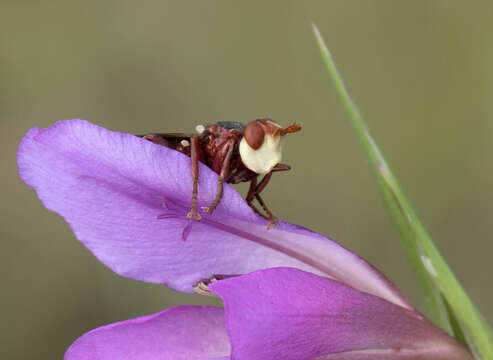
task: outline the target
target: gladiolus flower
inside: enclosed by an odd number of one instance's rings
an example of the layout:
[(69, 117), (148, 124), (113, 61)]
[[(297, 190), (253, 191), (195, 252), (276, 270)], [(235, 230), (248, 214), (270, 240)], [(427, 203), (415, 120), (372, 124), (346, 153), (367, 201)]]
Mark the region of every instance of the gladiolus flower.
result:
[[(201, 221), (187, 219), (192, 189), (190, 159), (181, 153), (128, 134), (112, 132), (81, 120), (61, 121), (45, 130), (31, 129), (20, 143), (18, 155), (19, 173), (24, 182), (34, 188), (44, 205), (62, 216), (70, 225), (78, 239), (104, 264), (120, 275), (140, 281), (164, 284), (178, 291), (191, 292), (200, 281), (222, 274), (234, 276), (210, 284), (210, 291), (223, 298), (225, 310), (207, 307), (179, 307), (156, 314), (99, 328), (83, 336), (72, 345), (65, 357), (70, 359), (294, 359), (472, 359), (471, 355), (453, 339), (424, 319), (383, 275), (362, 259), (328, 238), (292, 224), (280, 222), (272, 229), (266, 229), (266, 221), (256, 216), (233, 187), (225, 186), (222, 199), (212, 216), (203, 212)], [(199, 206), (208, 204), (215, 196), (217, 175), (201, 163), (199, 181)]]
[(408, 310), (371, 295), (360, 292), (338, 282), (293, 268), (272, 268), (216, 282), (210, 285), (212, 291), (222, 297), (225, 305), (224, 310), (213, 307), (178, 307), (153, 315), (98, 328), (78, 339), (69, 349), (66, 356), (66, 360), (107, 359), (246, 359), (267, 360), (276, 359), (291, 360), (314, 359), (432, 359), (436, 360), (471, 359), (469, 353), (452, 339), (414, 311)]

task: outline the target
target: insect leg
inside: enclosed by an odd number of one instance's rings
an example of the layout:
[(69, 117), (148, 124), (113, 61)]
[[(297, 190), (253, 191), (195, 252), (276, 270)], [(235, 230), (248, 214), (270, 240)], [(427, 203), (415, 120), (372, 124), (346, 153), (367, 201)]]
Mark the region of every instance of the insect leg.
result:
[(289, 165), (280, 163), (276, 165), (275, 165), (273, 169), (270, 171), (275, 172), (287, 171), (291, 169), (291, 167)]
[(256, 177), (251, 180), (249, 190), (245, 200), (246, 200), (247, 203), (257, 215), (261, 216), (267, 219), (269, 219), (263, 214), (262, 214), (252, 202), (255, 198), (255, 189), (257, 185), (257, 179)]
[(272, 172), (270, 172), (265, 175), (255, 189), (255, 193), (258, 194), (264, 189), (270, 180), (272, 175)]
[(225, 180), (229, 175), (230, 171), (230, 165), (234, 147), (233, 141), (229, 141), (226, 145), (227, 149), (226, 155), (222, 164), (222, 165), (218, 180), (218, 184), (216, 196), (213, 202), (210, 206), (206, 207), (202, 207), (202, 211), (203, 210), (211, 214), (219, 203), (222, 196), (223, 188), (223, 184)]
[(191, 151), (190, 155), (191, 159), (191, 164), (193, 183), (193, 189), (191, 207), (190, 211), (187, 215), (188, 219), (194, 218), (200, 221), (201, 217), (196, 210), (197, 205), (198, 185), (199, 168), (198, 163), (201, 156), (201, 150), (198, 136), (194, 136), (190, 138), (191, 146)]
[(166, 140), (160, 136), (155, 134), (149, 134), (142, 137), (145, 139), (154, 143), (170, 148), (172, 148), (171, 143)]
[(261, 215), (268, 220), (269, 220), (269, 223), (267, 225), (267, 227), (268, 229), (274, 226), (276, 222), (276, 218), (275, 217), (270, 211), (267, 207), (262, 199), (258, 193), (256, 193), (255, 196), (257, 200), (260, 204), (265, 212), (266, 212), (267, 216)]
[(267, 207), (264, 202), (260, 196), (260, 192), (264, 189), (270, 180), (272, 175), (272, 172), (270, 172), (264, 176), (261, 181), (256, 187), (254, 193), (255, 193), (255, 197), (267, 215), (268, 216), (263, 216), (267, 219), (271, 221), (267, 224), (267, 228), (269, 228), (275, 225), (275, 221), (276, 221), (274, 216)]
[(251, 180), (249, 190), (245, 200), (246, 200), (249, 205), (253, 200), (255, 196), (255, 189), (257, 185), (257, 177), (256, 177)]

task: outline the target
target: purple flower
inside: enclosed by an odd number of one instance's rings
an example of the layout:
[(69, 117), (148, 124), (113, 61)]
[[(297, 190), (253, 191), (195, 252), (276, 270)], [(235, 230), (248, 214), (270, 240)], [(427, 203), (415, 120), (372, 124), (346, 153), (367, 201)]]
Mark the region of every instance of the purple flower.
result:
[[(58, 122), (45, 130), (31, 129), (19, 145), (18, 162), (20, 175), (24, 182), (34, 188), (45, 206), (61, 215), (70, 225), (79, 240), (102, 262), (120, 275), (142, 281), (165, 284), (178, 291), (193, 292), (196, 284), (217, 274), (237, 275), (248, 274), (212, 283), (209, 288), (224, 300), (225, 310), (207, 307), (178, 307), (153, 315), (106, 326), (92, 331), (75, 342), (67, 353), (66, 359), (199, 359), (222, 358), (247, 359), (396, 359), (467, 359), (471, 356), (454, 340), (433, 326), (415, 311), (387, 279), (362, 259), (328, 238), (292, 224), (280, 222), (272, 229), (266, 230), (266, 221), (256, 215), (231, 186), (225, 186), (223, 198), (213, 215), (203, 213), (200, 221), (186, 219), (192, 191), (190, 159), (182, 154), (131, 135), (113, 132), (80, 120)], [(209, 204), (215, 195), (217, 175), (205, 166), (200, 166), (198, 207)]]
[(315, 359), (432, 359), (436, 360), (471, 359), (470, 354), (452, 339), (416, 313), (371, 295), (359, 292), (338, 282), (292, 268), (272, 268), (210, 284), (211, 290), (223, 298), (225, 310), (212, 307), (184, 306), (166, 310), (157, 314), (98, 328), (82, 336), (67, 351), (66, 360), (107, 359), (244, 359), (267, 360), (277, 359), (290, 360)]

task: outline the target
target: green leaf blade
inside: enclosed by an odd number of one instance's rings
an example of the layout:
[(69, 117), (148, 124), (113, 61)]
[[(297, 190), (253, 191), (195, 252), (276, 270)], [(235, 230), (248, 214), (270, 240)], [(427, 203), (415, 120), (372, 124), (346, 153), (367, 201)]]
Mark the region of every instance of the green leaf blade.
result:
[[(412, 207), (403, 189), (398, 182), (380, 150), (370, 133), (357, 107), (353, 101), (338, 71), (334, 61), (317, 27), (313, 23), (313, 31), (329, 74), (346, 110), (364, 151), (370, 162), (372, 171), (375, 176), (380, 190), (393, 222), (398, 231), (405, 250), (414, 273), (426, 299), (432, 320), (443, 329), (461, 339), (463, 330), (469, 341), (473, 343), (472, 348), (476, 347), (483, 359), (493, 359), (493, 332), (472, 302), (448, 266)], [(460, 326), (464, 329), (458, 329), (456, 325)]]

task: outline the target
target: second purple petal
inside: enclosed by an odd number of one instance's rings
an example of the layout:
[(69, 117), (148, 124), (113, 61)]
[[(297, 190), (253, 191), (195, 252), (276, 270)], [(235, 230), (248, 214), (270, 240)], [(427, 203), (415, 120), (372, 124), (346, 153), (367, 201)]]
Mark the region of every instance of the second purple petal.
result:
[(232, 348), (232, 358), (238, 360), (249, 359), (262, 360), (281, 359), (285, 360), (324, 359), (424, 359), (435, 360), (472, 359), (471, 354), (453, 339), (414, 311), (410, 311), (374, 296), (360, 292), (338, 282), (296, 269), (286, 268), (275, 268), (260, 271), (210, 284), (211, 290), (222, 298), (225, 306), (226, 320)]

